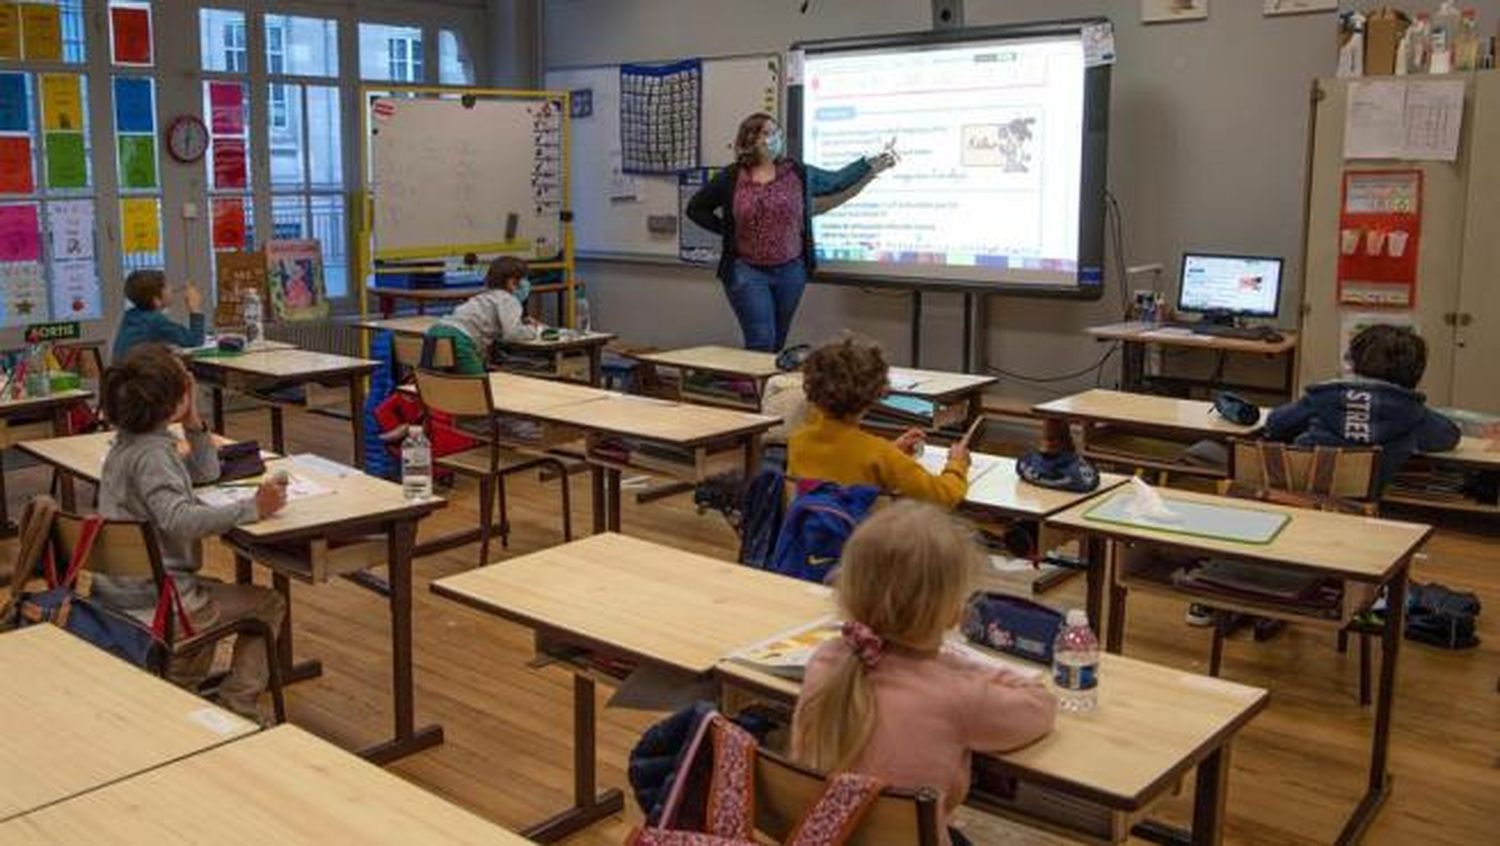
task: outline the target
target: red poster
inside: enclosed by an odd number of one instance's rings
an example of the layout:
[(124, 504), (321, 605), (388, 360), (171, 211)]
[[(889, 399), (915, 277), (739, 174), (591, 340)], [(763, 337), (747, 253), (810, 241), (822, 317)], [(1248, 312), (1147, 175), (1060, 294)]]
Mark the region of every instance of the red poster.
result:
[(243, 88), (240, 83), (226, 82), (209, 82), (209, 93), (211, 112), (211, 129), (214, 136), (225, 135), (244, 135), (244, 105)]
[(239, 250), (245, 248), (246, 232), (246, 224), (244, 202), (239, 198), (218, 198), (213, 200), (212, 215), (212, 229), (213, 249), (218, 250)]
[(245, 188), (247, 184), (246, 157), (246, 146), (244, 140), (231, 138), (216, 138), (213, 142), (213, 160), (214, 188), (219, 189), (236, 189)]
[(0, 137), (0, 193), (26, 194), (34, 192), (33, 167), (30, 140), (25, 137)]
[(152, 65), (152, 39), (150, 9), (141, 7), (112, 7), (110, 11), (113, 40), (113, 57), (115, 64)]
[(1338, 299), (1340, 304), (1410, 308), (1415, 305), (1421, 222), (1422, 174), (1419, 170), (1345, 171), (1339, 232)]

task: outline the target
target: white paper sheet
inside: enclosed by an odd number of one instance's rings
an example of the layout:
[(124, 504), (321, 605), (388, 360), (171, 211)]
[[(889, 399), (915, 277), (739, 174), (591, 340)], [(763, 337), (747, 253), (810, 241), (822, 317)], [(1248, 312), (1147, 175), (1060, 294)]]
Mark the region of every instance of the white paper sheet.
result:
[[(971, 452), (971, 464), (967, 481), (972, 484), (1002, 463), (1013, 459), (979, 453)], [(924, 446), (919, 462), (928, 472), (934, 475), (941, 474), (948, 460), (949, 448), (929, 444)]]
[[(246, 485), (219, 485), (197, 489), (196, 496), (204, 504), (217, 507), (232, 504), (254, 496), (257, 488)], [(291, 502), (318, 496), (331, 494), (332, 490), (308, 479), (294, 475), (290, 475), (287, 487), (287, 501)]]
[(1344, 159), (1379, 158), (1402, 158), (1404, 134), (1402, 129), (1406, 87), (1404, 82), (1383, 80), (1350, 82), (1347, 89), (1344, 141)]
[(1465, 83), (1460, 80), (1412, 81), (1351, 81), (1347, 91), (1344, 148), (1345, 159), (1378, 159), (1455, 161), (1458, 155), (1463, 115)]

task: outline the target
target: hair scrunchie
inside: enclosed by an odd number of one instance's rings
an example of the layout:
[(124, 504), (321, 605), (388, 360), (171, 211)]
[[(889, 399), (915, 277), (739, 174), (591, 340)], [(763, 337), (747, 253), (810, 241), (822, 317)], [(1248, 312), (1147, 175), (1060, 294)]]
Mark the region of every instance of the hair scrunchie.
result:
[(883, 654), (884, 641), (867, 625), (854, 620), (843, 624), (841, 630), (842, 639), (865, 667), (872, 668), (878, 664)]

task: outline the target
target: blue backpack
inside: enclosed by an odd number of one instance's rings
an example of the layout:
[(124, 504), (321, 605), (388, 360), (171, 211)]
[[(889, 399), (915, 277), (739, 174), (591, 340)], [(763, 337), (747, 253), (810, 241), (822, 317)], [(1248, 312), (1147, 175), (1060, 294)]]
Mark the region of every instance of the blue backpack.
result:
[(881, 493), (879, 487), (864, 485), (845, 486), (824, 482), (802, 492), (793, 502), (780, 531), (768, 570), (802, 580), (823, 583), (837, 565), (844, 545), (858, 524), (867, 516)]

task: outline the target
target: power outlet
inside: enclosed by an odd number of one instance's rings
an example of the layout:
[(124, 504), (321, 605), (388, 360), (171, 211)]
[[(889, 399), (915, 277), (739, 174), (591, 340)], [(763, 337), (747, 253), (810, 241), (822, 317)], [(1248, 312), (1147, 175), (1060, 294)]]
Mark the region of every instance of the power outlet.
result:
[(189, 202), (183, 204), (181, 213), (184, 220), (196, 220), (199, 216), (199, 206), (195, 203)]

